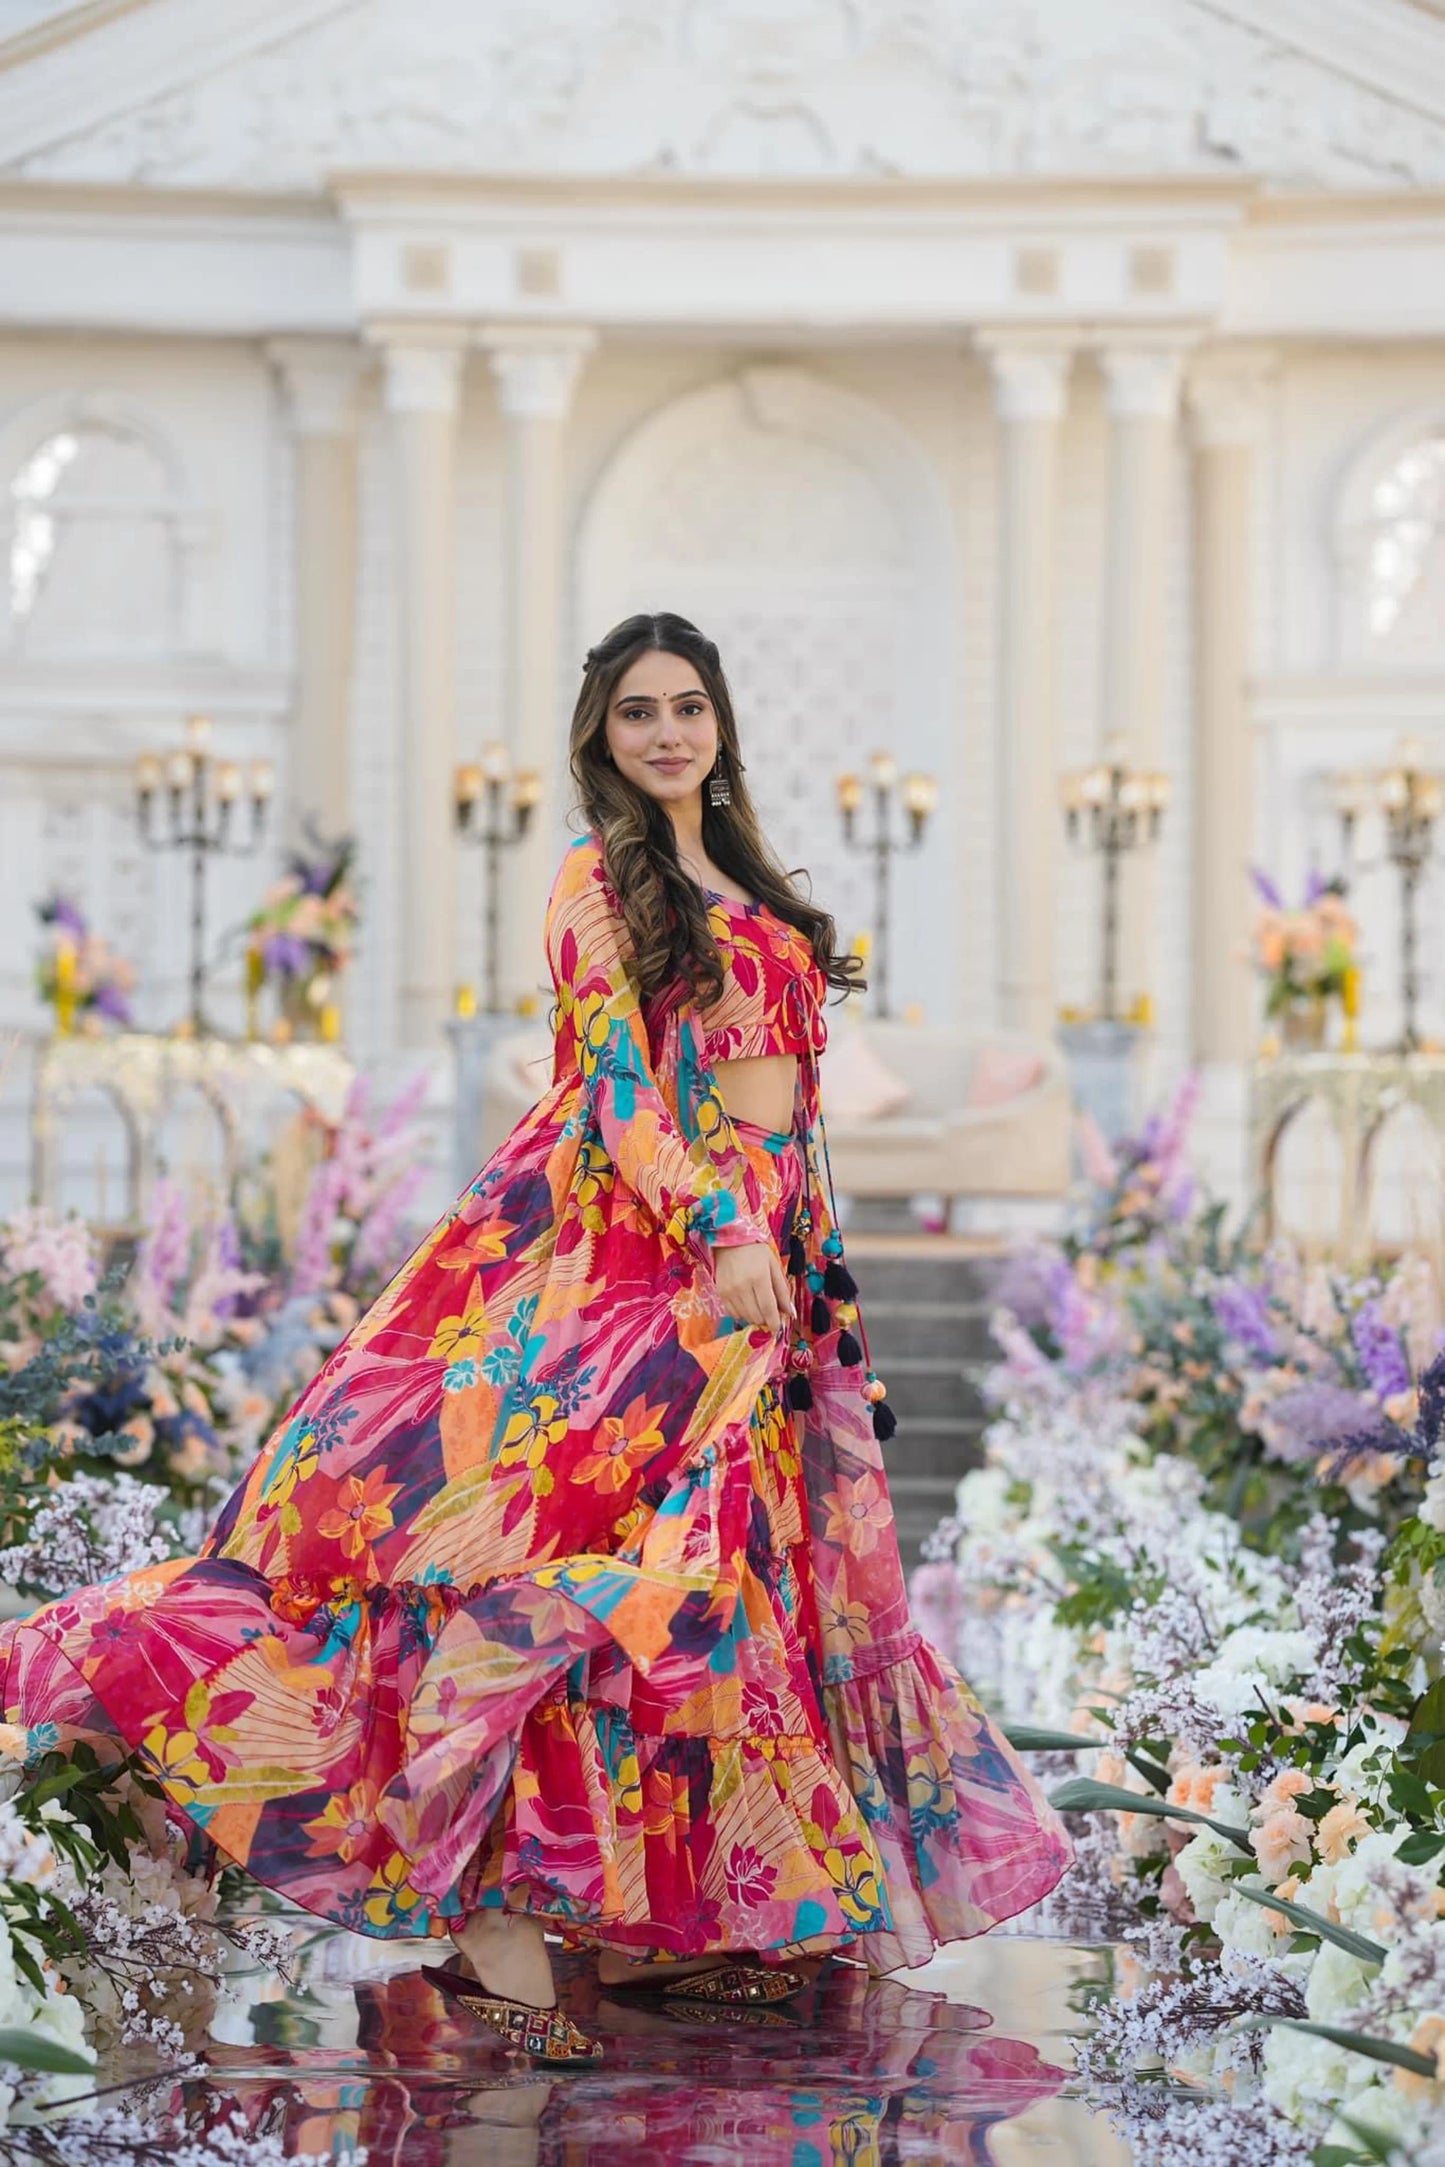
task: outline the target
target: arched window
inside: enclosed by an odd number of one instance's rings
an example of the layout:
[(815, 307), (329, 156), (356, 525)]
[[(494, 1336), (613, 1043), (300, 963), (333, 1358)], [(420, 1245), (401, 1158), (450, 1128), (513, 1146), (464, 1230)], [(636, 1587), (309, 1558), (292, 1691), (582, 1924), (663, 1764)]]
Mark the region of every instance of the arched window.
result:
[(1371, 636), (1385, 639), (1395, 630), (1415, 595), (1435, 583), (1430, 572), (1445, 580), (1445, 567), (1431, 563), (1445, 553), (1445, 431), (1445, 424), (1402, 449), (1375, 481), (1370, 500), (1371, 524), (1367, 570), (1367, 619)]
[(87, 417), (53, 429), (24, 459), (11, 478), (6, 610), (10, 644), (32, 653), (151, 654), (179, 645), (181, 618), (180, 507), (171, 473), (155, 447), (139, 430), (122, 421)]

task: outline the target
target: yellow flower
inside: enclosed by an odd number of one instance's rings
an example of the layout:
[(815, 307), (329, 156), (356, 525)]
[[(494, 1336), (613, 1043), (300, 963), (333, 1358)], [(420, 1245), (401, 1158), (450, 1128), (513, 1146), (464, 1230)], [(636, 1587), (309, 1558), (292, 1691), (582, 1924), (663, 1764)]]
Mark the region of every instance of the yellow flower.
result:
[(474, 1294), (462, 1314), (444, 1317), (437, 1326), (428, 1352), (430, 1358), (441, 1359), (451, 1362), (463, 1357), (475, 1356), (482, 1350), (488, 1327), (486, 1313), (482, 1303)]
[(171, 1790), (184, 1804), (184, 1791), (199, 1792), (213, 1781), (211, 1771), (199, 1752), (199, 1742), (194, 1732), (187, 1730), (167, 1733), (163, 1725), (158, 1725), (147, 1734), (143, 1742), (144, 1750), (153, 1760)]
[(318, 1464), (317, 1442), (314, 1431), (307, 1430), (293, 1443), (283, 1442), (262, 1484), (261, 1502), (285, 1506), (291, 1499), (296, 1487), (315, 1474)]
[(610, 1035), (612, 1026), (605, 997), (595, 992), (585, 996), (575, 1007), (575, 1022), (578, 1035), (579, 1063), (583, 1077), (589, 1079), (595, 1072), (599, 1056)]
[(666, 1412), (665, 1402), (648, 1406), (645, 1394), (636, 1396), (621, 1416), (606, 1416), (598, 1430), (598, 1449), (584, 1456), (575, 1469), (573, 1479), (580, 1483), (590, 1483), (604, 1492), (624, 1488), (633, 1469), (662, 1449), (666, 1442), (658, 1420)]
[(534, 1395), (526, 1408), (517, 1411), (508, 1420), (497, 1455), (499, 1465), (523, 1464), (532, 1472), (534, 1492), (539, 1496), (548, 1495), (554, 1486), (554, 1476), (544, 1463), (548, 1446), (559, 1441), (567, 1432), (568, 1417), (558, 1414), (559, 1400), (544, 1392)]
[(366, 1916), (374, 1926), (383, 1929), (407, 1922), (410, 1915), (422, 1901), (420, 1893), (411, 1886), (408, 1876), (408, 1862), (402, 1854), (394, 1853), (374, 1876), (364, 1903)]
[(847, 1918), (863, 1928), (876, 1924), (881, 1912), (881, 1894), (876, 1874), (865, 1857), (848, 1860), (835, 1847), (824, 1851), (822, 1862), (838, 1893), (839, 1907)]

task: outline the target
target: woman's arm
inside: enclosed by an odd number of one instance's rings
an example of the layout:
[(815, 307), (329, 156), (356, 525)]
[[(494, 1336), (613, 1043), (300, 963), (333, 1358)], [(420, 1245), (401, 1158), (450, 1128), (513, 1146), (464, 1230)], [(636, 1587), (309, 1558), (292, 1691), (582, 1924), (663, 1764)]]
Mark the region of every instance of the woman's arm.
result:
[[(597, 846), (588, 841), (570, 848), (554, 883), (546, 919), (546, 948), (559, 1003), (558, 1030), (569, 1021), (576, 1034), (578, 1063), (604, 1146), (625, 1184), (644, 1202), (668, 1237), (681, 1242), (696, 1230), (714, 1249), (769, 1241), (753, 1174), (714, 1093), (709, 1109), (722, 1149), (712, 1148), (701, 1134), (689, 1143), (670, 1110), (652, 1070), (646, 1029), (625, 948), (626, 928), (611, 899)], [(723, 1180), (719, 1158), (737, 1166), (737, 1184)]]

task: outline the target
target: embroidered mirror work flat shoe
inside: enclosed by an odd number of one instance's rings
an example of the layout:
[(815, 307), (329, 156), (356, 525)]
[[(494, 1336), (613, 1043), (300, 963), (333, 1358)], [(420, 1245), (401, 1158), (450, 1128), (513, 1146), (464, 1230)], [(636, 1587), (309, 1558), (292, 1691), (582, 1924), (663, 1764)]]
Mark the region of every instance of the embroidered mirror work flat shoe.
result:
[(672, 2001), (702, 2002), (723, 2007), (742, 2008), (778, 2003), (802, 1992), (808, 1982), (802, 1975), (779, 1968), (733, 1963), (670, 1981), (660, 1980), (656, 1975), (608, 1985), (602, 1991), (610, 1995), (619, 1991), (644, 1992)]
[(594, 2066), (603, 2060), (603, 2046), (584, 2032), (563, 2011), (511, 2000), (489, 1992), (484, 1984), (449, 1965), (421, 1967), (427, 1979), (500, 2038), (507, 2047), (549, 2067)]

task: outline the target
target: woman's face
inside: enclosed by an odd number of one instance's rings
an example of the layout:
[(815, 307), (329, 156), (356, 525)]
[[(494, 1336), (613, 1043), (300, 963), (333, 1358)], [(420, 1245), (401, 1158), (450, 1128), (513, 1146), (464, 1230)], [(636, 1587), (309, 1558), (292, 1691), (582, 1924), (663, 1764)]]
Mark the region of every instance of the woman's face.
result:
[(717, 715), (695, 665), (682, 656), (651, 650), (629, 667), (614, 690), (605, 727), (606, 741), (619, 772), (644, 793), (668, 805), (698, 795), (703, 780), (715, 761), (718, 745)]

